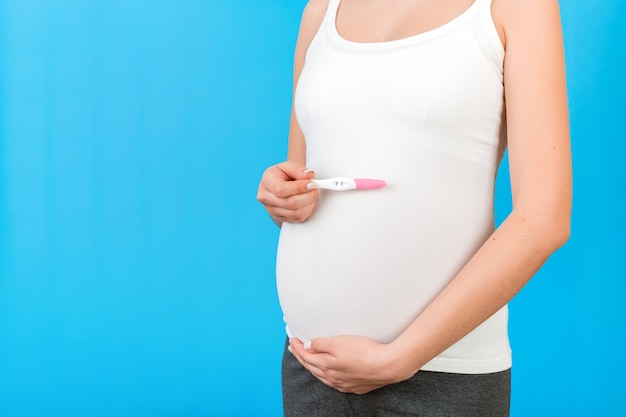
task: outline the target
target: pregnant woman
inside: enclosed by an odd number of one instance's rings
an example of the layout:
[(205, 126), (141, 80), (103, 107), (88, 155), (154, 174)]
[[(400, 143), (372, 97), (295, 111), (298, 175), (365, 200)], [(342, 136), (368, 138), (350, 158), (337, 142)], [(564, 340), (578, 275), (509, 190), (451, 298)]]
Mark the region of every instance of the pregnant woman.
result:
[[(507, 333), (507, 303), (568, 237), (571, 202), (571, 163), (562, 37), (557, 0), (310, 0), (304, 11), (295, 54), (293, 107), (288, 146), (288, 160), (266, 169), (259, 186), (258, 198), (281, 229), (277, 258), (277, 286), (288, 337), (283, 362), (283, 399), (285, 416), (509, 416), (511, 354)], [(494, 228), (493, 195), (497, 170), (507, 145), (514, 207), (500, 227)], [(385, 179), (384, 188), (343, 191), (320, 189), (316, 180), (333, 177)]]

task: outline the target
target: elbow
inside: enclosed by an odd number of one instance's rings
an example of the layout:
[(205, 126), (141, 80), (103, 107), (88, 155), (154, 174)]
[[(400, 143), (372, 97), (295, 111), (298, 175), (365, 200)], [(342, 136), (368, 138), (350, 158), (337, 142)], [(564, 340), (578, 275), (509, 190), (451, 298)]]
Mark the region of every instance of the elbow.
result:
[(548, 256), (566, 244), (571, 234), (571, 223), (572, 201), (570, 188), (560, 187), (555, 192), (553, 188), (551, 192), (537, 192), (521, 196), (514, 200), (514, 206), (511, 214), (519, 228), (521, 234), (526, 236), (538, 250)]
[(569, 240), (571, 232), (569, 212), (553, 213), (547, 216), (545, 212), (532, 214), (528, 212), (522, 213), (518, 213), (517, 217), (523, 234), (535, 242), (536, 247), (548, 255), (562, 247)]
[(551, 210), (546, 210), (549, 215), (544, 218), (546, 223), (548, 223), (551, 227), (551, 235), (549, 238), (553, 245), (553, 250), (556, 250), (566, 244), (570, 237), (571, 231), (571, 201), (567, 204), (562, 204), (558, 205)]
[(566, 244), (570, 237), (571, 233), (571, 225), (569, 217), (563, 221), (562, 221), (560, 225), (554, 227), (554, 230), (552, 234), (552, 238), (554, 249), (554, 251)]
[(560, 215), (547, 217), (543, 217), (542, 221), (538, 222), (536, 230), (538, 231), (537, 236), (542, 242), (544, 247), (548, 253), (554, 252), (564, 245), (569, 239), (571, 231), (570, 226), (570, 219), (569, 214), (562, 214)]
[(536, 232), (535, 235), (537, 248), (544, 252), (546, 256), (549, 256), (567, 243), (570, 236), (570, 227), (569, 220), (557, 221), (551, 220), (553, 221), (547, 221), (540, 224), (538, 229), (534, 228)]
[(553, 253), (566, 244), (569, 239), (571, 231), (569, 218), (558, 221), (554, 221), (549, 224), (546, 232), (543, 237), (548, 253)]

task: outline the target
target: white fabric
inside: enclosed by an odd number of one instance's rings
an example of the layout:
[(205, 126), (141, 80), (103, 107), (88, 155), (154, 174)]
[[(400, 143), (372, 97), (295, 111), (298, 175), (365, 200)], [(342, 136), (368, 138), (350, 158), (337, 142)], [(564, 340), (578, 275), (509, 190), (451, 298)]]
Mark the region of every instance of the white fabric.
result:
[[(490, 0), (478, 0), (461, 15), (435, 30), (396, 41), (377, 43), (358, 43), (341, 38), (334, 23), (339, 0), (331, 0), (324, 20), (308, 51), (295, 96), (295, 111), (307, 143), (307, 166), (315, 171), (319, 179), (333, 176), (386, 179), (388, 186), (379, 190), (336, 192), (322, 190), (316, 211), (308, 221), (300, 224), (282, 224), (277, 257), (277, 287), (288, 333), (306, 342), (314, 338), (346, 334), (363, 335), (385, 343), (397, 337), (461, 269), (494, 230), (493, 195), (496, 172), (504, 150), (503, 48), (491, 17)], [(504, 370), (512, 366), (507, 331), (507, 311), (506, 306), (466, 337), (427, 364), (423, 369), (459, 373), (486, 373)]]

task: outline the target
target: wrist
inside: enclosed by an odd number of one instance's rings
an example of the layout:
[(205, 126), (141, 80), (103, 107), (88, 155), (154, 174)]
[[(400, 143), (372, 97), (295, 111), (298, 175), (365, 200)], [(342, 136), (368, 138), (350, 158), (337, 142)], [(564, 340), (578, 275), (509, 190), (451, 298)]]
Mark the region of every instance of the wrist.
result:
[(386, 345), (386, 360), (387, 368), (389, 371), (389, 378), (395, 383), (409, 379), (418, 372), (425, 363), (426, 362), (421, 360), (415, 345), (410, 346), (405, 344), (400, 340), (396, 340)]

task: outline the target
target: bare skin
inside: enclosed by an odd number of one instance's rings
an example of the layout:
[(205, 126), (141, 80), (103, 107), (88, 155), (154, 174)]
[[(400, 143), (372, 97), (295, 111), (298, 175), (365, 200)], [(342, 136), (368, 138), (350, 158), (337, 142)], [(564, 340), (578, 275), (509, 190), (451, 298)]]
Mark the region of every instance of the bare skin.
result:
[[(556, 249), (568, 239), (571, 209), (571, 161), (562, 33), (557, 0), (492, 0), (492, 15), (506, 52), (504, 69), (510, 173), (514, 207), (506, 219), (451, 282), (397, 339), (387, 345), (359, 336), (342, 336), (314, 339), (307, 350), (299, 340), (291, 340), (290, 350), (303, 366), (324, 383), (340, 391), (360, 394), (410, 378), (426, 363), (467, 334), (512, 299)], [(343, 0), (337, 16), (337, 29), (344, 38), (360, 42), (376, 42), (399, 39), (433, 29), (457, 16), (472, 4), (473, 0)], [(300, 222), (313, 215), (318, 193), (305, 187), (314, 174), (305, 172), (306, 148), (304, 137), (292, 112), (290, 129), (288, 161), (267, 169), (259, 186), (258, 198), (277, 222), (287, 221)], [(324, 15), (329, 0), (311, 0), (304, 11), (294, 62), (294, 80), (296, 84), (304, 62), (304, 55)]]

